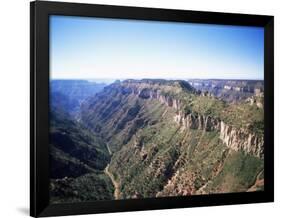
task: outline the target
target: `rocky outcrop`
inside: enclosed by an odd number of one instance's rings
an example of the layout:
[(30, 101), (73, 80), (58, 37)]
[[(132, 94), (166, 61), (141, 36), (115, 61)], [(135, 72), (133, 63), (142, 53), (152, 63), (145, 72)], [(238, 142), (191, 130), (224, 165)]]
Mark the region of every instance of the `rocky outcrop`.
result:
[(220, 128), (220, 138), (226, 146), (236, 151), (242, 150), (250, 154), (252, 154), (259, 157), (263, 157), (264, 149), (264, 141), (263, 137), (259, 137), (255, 134), (248, 131), (250, 130), (241, 129), (237, 129), (230, 126), (221, 121)]
[(246, 102), (250, 104), (251, 105), (255, 105), (259, 108), (263, 109), (264, 108), (263, 97), (262, 95), (258, 96), (254, 96), (250, 97), (247, 99), (246, 98)]
[(159, 101), (167, 106), (172, 107), (177, 110), (181, 109), (180, 108), (180, 104), (181, 104), (179, 100), (177, 99), (173, 99), (172, 97), (168, 96), (160, 95), (159, 97)]
[(135, 94), (139, 95), (137, 96), (143, 99), (155, 99), (159, 100), (159, 101), (167, 106), (172, 107), (177, 110), (181, 109), (180, 108), (180, 100), (179, 100), (167, 95), (163, 95), (161, 92), (161, 90), (154, 90), (146, 88), (139, 90), (134, 90), (134, 94)]
[(182, 126), (187, 129), (198, 129), (208, 131), (220, 130), (220, 120), (218, 119), (213, 118), (210, 116), (200, 115), (196, 113), (194, 113), (184, 114), (183, 112), (179, 111), (174, 118), (175, 121)]

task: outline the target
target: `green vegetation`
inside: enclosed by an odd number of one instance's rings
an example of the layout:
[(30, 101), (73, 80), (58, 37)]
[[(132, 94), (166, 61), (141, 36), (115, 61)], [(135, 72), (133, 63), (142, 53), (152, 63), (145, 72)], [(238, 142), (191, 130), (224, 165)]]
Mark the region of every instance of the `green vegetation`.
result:
[(248, 188), (254, 184), (256, 177), (263, 169), (263, 160), (260, 159), (253, 156), (248, 155), (241, 152), (236, 152), (232, 151), (228, 156), (225, 161), (224, 166), (222, 170), (218, 176), (214, 179), (212, 184), (208, 188), (211, 193), (215, 191), (221, 192), (226, 189), (230, 192), (240, 192), (247, 191)]
[(51, 112), (50, 145), (50, 176), (52, 179), (50, 189), (52, 203), (85, 201), (102, 200), (109, 200), (113, 198), (113, 186), (110, 179), (105, 175), (103, 171), (110, 159), (110, 155), (106, 147), (106, 145), (99, 137), (92, 133), (75, 120), (71, 120), (66, 112), (57, 108)]
[(232, 104), (223, 110), (222, 117), (223, 120), (231, 125), (235, 126), (239, 128), (243, 127), (244, 128), (248, 128), (256, 133), (261, 134), (263, 134), (264, 113), (263, 109), (259, 108), (255, 105), (251, 105), (246, 103), (241, 103), (237, 104)]
[(93, 168), (90, 167), (82, 162), (78, 159), (68, 154), (57, 148), (53, 145), (51, 145), (50, 154), (50, 160), (51, 168), (50, 166), (51, 172), (50, 171), (51, 175), (52, 178), (77, 177), (87, 173), (93, 172)]
[(86, 128), (83, 128), (80, 124), (73, 120), (68, 119), (64, 113), (60, 111), (60, 114), (55, 113), (51, 113), (51, 119), (50, 138), (52, 146), (66, 153), (70, 156), (73, 156), (89, 166), (96, 169), (103, 170), (108, 162), (110, 158), (104, 142), (98, 137), (89, 132)]
[(211, 96), (199, 94), (186, 82), (178, 81), (153, 80), (141, 81), (128, 80), (109, 85), (101, 92), (83, 102), (79, 122), (69, 118), (68, 114), (58, 108), (51, 112), (51, 131), (50, 129), (52, 174), (51, 189), (52, 202), (56, 203), (113, 199), (115, 195), (112, 181), (118, 185), (118, 198), (138, 198), (200, 194), (234, 192), (246, 191), (256, 185), (258, 190), (263, 190), (263, 159), (241, 152), (235, 152), (225, 145), (220, 138), (220, 133), (218, 129), (204, 130), (198, 128), (188, 129), (175, 122), (175, 116), (180, 111), (170, 103), (179, 102), (181, 112), (188, 114), (209, 116), (225, 123), (238, 129), (243, 128), (258, 134), (263, 134), (263, 109), (245, 102), (234, 103), (230, 104)]
[(105, 174), (100, 172), (95, 173), (87, 174), (74, 179), (75, 178), (67, 178), (59, 180), (51, 180), (50, 188), (51, 194), (51, 203), (59, 203), (80, 202), (90, 201), (103, 200), (112, 200), (113, 196), (114, 188), (112, 184), (110, 179)]

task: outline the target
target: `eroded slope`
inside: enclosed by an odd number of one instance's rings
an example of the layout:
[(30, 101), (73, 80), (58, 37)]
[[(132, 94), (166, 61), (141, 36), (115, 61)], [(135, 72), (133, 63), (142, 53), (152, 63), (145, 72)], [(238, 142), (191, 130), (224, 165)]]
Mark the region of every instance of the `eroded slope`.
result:
[(236, 104), (228, 104), (211, 96), (204, 96), (195, 91), (187, 82), (179, 81), (151, 80), (128, 80), (123, 82), (110, 85), (83, 104), (81, 111), (83, 123), (92, 131), (99, 135), (110, 148), (113, 153), (108, 169), (118, 183), (120, 190), (119, 198), (159, 197), (163, 196), (186, 195), (208, 193), (251, 191), (258, 178), (259, 186), (256, 190), (263, 189), (263, 178), (261, 177), (263, 169), (263, 109), (254, 104), (243, 102)]

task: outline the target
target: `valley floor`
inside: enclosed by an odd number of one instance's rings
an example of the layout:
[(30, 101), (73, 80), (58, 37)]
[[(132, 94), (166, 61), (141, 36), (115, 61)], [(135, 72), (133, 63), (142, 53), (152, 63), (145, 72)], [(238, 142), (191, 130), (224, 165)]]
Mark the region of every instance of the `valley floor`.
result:
[(114, 199), (116, 200), (120, 199), (120, 185), (114, 178), (113, 174), (109, 172), (108, 167), (109, 169), (109, 164), (108, 164), (105, 169), (104, 171), (107, 176), (111, 179), (112, 183), (114, 186)]

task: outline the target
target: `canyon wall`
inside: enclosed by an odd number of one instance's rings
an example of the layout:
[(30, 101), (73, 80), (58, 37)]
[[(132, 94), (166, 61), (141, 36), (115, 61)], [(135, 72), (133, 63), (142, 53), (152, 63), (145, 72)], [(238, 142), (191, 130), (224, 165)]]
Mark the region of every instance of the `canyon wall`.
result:
[(187, 115), (183, 115), (183, 114), (180, 110), (175, 116), (175, 121), (186, 129), (198, 129), (208, 131), (219, 131), (219, 137), (226, 146), (236, 151), (242, 150), (247, 153), (254, 155), (258, 157), (263, 157), (263, 141), (264, 141), (263, 137), (256, 136), (258, 135), (247, 130), (242, 128), (238, 129), (231, 126), (218, 119), (213, 118), (209, 116), (199, 115), (191, 113)]
[(262, 137), (258, 137), (256, 134), (252, 133), (248, 130), (241, 128), (242, 129), (237, 129), (230, 126), (221, 121), (220, 128), (220, 138), (223, 142), (225, 144), (232, 149), (236, 151), (241, 150), (259, 157), (263, 157), (264, 151), (264, 138)]
[(189, 112), (188, 114), (183, 112), (181, 109), (181, 102), (177, 99), (170, 96), (161, 94), (161, 90), (155, 90), (147, 88), (141, 89), (135, 88), (130, 88), (130, 92), (128, 89), (126, 91), (134, 94), (141, 98), (146, 99), (156, 99), (167, 106), (176, 109), (176, 114), (173, 120), (187, 130), (190, 129), (198, 129), (206, 131), (218, 131), (219, 137), (226, 146), (236, 151), (243, 151), (261, 158), (263, 157), (264, 147), (264, 138), (254, 133), (249, 130), (242, 128), (236, 128), (227, 124), (218, 118), (215, 118), (208, 115), (202, 115), (197, 113)]

